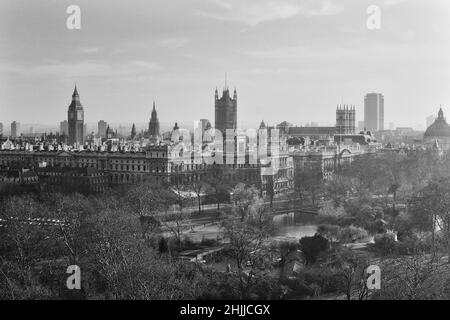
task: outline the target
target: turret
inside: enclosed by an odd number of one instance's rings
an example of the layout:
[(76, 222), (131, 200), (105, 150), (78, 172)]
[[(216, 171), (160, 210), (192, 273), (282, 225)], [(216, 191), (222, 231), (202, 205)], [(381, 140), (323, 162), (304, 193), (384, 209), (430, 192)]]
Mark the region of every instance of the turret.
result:
[(157, 114), (155, 103), (155, 101), (153, 101), (153, 106), (151, 114), (151, 116), (148, 127), (148, 135), (151, 137), (155, 137), (159, 136), (160, 126)]
[(72, 95), (72, 99), (71, 103), (68, 108), (68, 135), (69, 139), (68, 140), (69, 144), (73, 144), (77, 142), (79, 143), (83, 143), (85, 134), (84, 129), (84, 112), (77, 89), (76, 84)]
[(260, 129), (265, 129), (266, 127), (266, 125), (263, 119), (260, 124), (259, 130)]
[(157, 120), (157, 114), (155, 106), (155, 101), (153, 101), (153, 107), (151, 115), (151, 119)]
[(444, 119), (444, 116), (442, 108), (440, 108), (438, 114), (438, 119)]
[(74, 98), (78, 97), (79, 99), (79, 96), (76, 85), (75, 86), (74, 91), (72, 97), (73, 98)]

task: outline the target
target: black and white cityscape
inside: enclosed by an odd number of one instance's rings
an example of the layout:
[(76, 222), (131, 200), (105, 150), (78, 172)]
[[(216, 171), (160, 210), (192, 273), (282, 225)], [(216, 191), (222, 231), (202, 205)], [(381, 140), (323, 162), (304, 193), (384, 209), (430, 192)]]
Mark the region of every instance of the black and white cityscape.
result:
[[(450, 4), (445, 1), (391, 0), (358, 1), (354, 0), (213, 0), (49, 1), (0, 0), (0, 300), (194, 300), (199, 303), (178, 308), (177, 315), (214, 317), (217, 313), (247, 315), (269, 314), (269, 303), (254, 306), (247, 301), (305, 300), (450, 300), (450, 126), (445, 118), (450, 112)], [(244, 300), (248, 307), (229, 311), (199, 307), (204, 300)]]

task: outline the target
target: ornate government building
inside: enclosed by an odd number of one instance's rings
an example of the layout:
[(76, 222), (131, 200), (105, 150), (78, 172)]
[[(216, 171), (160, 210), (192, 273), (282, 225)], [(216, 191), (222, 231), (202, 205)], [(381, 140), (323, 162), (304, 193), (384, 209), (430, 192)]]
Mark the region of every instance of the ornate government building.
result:
[(226, 129), (237, 129), (237, 93), (234, 89), (233, 99), (230, 95), (228, 87), (225, 87), (222, 94), (222, 96), (220, 99), (216, 88), (215, 95), (215, 129), (219, 130), (224, 136), (226, 133)]
[[(128, 142), (110, 139), (100, 145), (90, 144), (88, 140), (84, 145), (84, 112), (76, 86), (68, 112), (69, 134), (69, 146), (52, 143), (27, 143), (15, 144), (10, 141), (3, 143), (0, 152), (0, 169), (10, 170), (14, 168), (21, 170), (25, 168), (37, 173), (40, 180), (55, 185), (63, 184), (72, 189), (79, 185), (81, 189), (90, 188), (95, 191), (101, 191), (108, 185), (129, 184), (146, 181), (177, 184), (188, 184), (206, 179), (209, 172), (208, 167), (218, 165), (205, 161), (197, 161), (195, 150), (189, 146), (190, 139), (185, 141), (177, 139), (162, 143), (157, 143), (160, 135), (160, 126), (154, 102), (147, 133), (150, 143), (136, 147), (127, 145)], [(200, 151), (203, 158), (213, 153), (219, 157), (223, 157), (224, 179), (231, 184), (242, 182), (260, 188), (263, 195), (273, 192), (275, 194), (286, 192), (293, 189), (293, 167), (292, 158), (288, 154), (285, 140), (281, 143), (279, 152), (269, 155), (264, 160), (250, 161), (249, 137), (240, 136), (231, 141), (234, 145), (229, 153), (228, 148), (209, 149), (208, 144), (215, 145), (214, 141), (203, 142)], [(220, 99), (215, 92), (215, 127), (225, 134), (227, 129), (237, 130), (237, 95), (235, 89), (233, 99), (226, 87)], [(210, 128), (208, 121), (202, 121), (202, 127)], [(238, 145), (240, 153), (239, 160), (237, 155)], [(174, 133), (179, 128), (175, 124)]]

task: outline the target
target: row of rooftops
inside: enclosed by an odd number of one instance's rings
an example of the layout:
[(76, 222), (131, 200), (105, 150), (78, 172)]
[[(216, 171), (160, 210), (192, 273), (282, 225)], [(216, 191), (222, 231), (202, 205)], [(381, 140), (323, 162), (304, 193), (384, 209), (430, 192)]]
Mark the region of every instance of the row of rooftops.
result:
[(49, 174), (59, 174), (68, 175), (85, 176), (104, 175), (104, 172), (95, 168), (91, 167), (76, 167), (54, 166), (49, 166), (45, 167), (39, 167), (34, 169), (12, 168), (0, 168), (0, 176), (12, 178), (30, 178), (38, 176), (36, 175)]
[(59, 152), (82, 153), (86, 152), (87, 153), (91, 152), (98, 153), (143, 153), (155, 151), (155, 152), (162, 151), (166, 151), (171, 146), (167, 144), (161, 145), (149, 145), (144, 147), (136, 148), (128, 148), (119, 146), (117, 149), (107, 149), (99, 147), (89, 146), (90, 147), (71, 148), (65, 145), (57, 144), (36, 145), (24, 144), (12, 144), (14, 143), (7, 144), (5, 143), (1, 145), (0, 152), (5, 151), (24, 151), (32, 153), (33, 152), (50, 152), (55, 153)]

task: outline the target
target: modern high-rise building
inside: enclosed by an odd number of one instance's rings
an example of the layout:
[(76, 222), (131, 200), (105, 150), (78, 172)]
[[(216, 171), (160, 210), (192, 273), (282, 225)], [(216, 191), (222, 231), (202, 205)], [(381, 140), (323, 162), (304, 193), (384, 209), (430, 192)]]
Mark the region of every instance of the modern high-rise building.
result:
[(68, 121), (66, 120), (60, 122), (60, 134), (63, 135), (68, 135)]
[(384, 130), (384, 96), (379, 93), (367, 93), (364, 99), (364, 116), (365, 128), (370, 131), (377, 131)]
[(70, 144), (80, 143), (81, 145), (84, 141), (84, 113), (83, 106), (81, 105), (79, 96), (76, 85), (72, 97), (72, 101), (68, 108), (68, 133), (69, 137), (68, 142)]
[(21, 133), (20, 130), (20, 123), (13, 121), (11, 124), (11, 137), (14, 138), (19, 137)]
[(224, 136), (226, 133), (226, 129), (237, 129), (237, 93), (235, 88), (233, 98), (231, 98), (229, 90), (227, 86), (223, 89), (222, 97), (219, 99), (217, 88), (215, 94), (215, 129), (220, 130)]
[(149, 122), (149, 126), (148, 128), (150, 137), (158, 137), (160, 134), (160, 125), (155, 107), (155, 103), (153, 100), (153, 107), (151, 115), (151, 118)]
[(339, 134), (354, 134), (355, 132), (356, 127), (355, 118), (355, 106), (342, 105), (338, 105), (336, 111), (336, 133)]
[(364, 131), (365, 125), (364, 121), (358, 121), (358, 132)]
[(106, 135), (107, 127), (107, 123), (105, 121), (101, 120), (98, 123), (98, 136), (102, 138), (106, 138), (107, 134)]

